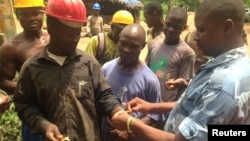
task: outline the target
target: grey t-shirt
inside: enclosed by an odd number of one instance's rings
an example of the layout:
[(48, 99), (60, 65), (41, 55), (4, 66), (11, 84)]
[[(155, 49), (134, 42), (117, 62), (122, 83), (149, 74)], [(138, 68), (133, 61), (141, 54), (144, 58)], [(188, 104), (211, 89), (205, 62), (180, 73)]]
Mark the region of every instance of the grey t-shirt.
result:
[(167, 101), (173, 101), (177, 100), (180, 96), (181, 93), (177, 93), (177, 90), (169, 91), (168, 92), (165, 88), (165, 83), (168, 79), (172, 79), (183, 78), (187, 80), (191, 79), (193, 76), (194, 72), (195, 54), (192, 48), (189, 47), (187, 43), (182, 40), (177, 44), (175, 45), (166, 45), (164, 42), (164, 38), (159, 38), (161, 39), (154, 40), (150, 46), (149, 52), (147, 57), (147, 61), (151, 69), (157, 76), (159, 80), (161, 88), (161, 92), (162, 100), (166, 102)]

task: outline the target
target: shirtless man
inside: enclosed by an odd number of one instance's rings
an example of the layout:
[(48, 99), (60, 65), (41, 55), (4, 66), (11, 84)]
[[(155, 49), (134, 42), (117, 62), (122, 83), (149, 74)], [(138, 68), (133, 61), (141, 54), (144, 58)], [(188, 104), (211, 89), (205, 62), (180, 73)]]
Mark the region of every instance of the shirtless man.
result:
[[(49, 36), (46, 31), (42, 31), (43, 21), (43, 13), (42, 11), (45, 7), (43, 0), (15, 0), (14, 5), (15, 12), (18, 19), (23, 29), (22, 33), (19, 33), (4, 43), (0, 48), (0, 88), (10, 95), (14, 93), (16, 86), (16, 82), (12, 81), (15, 77), (16, 73), (20, 71), (21, 67), (26, 60), (39, 52), (48, 44), (49, 40)], [(22, 141), (39, 141), (41, 137), (31, 134), (28, 128), (23, 124), (22, 129)]]
[(22, 26), (23, 30), (22, 32), (16, 35), (4, 43), (0, 49), (0, 88), (9, 94), (13, 94), (16, 86), (16, 82), (12, 81), (15, 76), (16, 72), (19, 72), (21, 67), (25, 60), (32, 56), (36, 54), (48, 44), (49, 36), (46, 31), (42, 31), (43, 19), (43, 14), (41, 10), (45, 7), (43, 0), (30, 0), (29, 3), (25, 2), (21, 0), (16, 0), (14, 4), (15, 11), (17, 18)]

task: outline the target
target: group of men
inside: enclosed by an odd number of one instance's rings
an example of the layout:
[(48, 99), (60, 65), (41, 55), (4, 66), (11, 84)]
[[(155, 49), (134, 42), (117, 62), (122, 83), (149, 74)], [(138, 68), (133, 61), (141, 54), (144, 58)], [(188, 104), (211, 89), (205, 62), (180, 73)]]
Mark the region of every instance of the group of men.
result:
[[(52, 141), (58, 141), (64, 139), (69, 139), (73, 141), (85, 140), (89, 141), (98, 140), (110, 141), (121, 140), (150, 140), (154, 141), (171, 140), (183, 141), (188, 140), (207, 140), (208, 130), (207, 124), (250, 124), (249, 106), (250, 94), (250, 87), (247, 85), (250, 79), (250, 62), (245, 45), (242, 41), (244, 18), (244, 2), (240, 0), (236, 4), (234, 0), (205, 0), (199, 5), (195, 16), (196, 36), (197, 46), (204, 54), (213, 58), (203, 65), (194, 73), (195, 53), (180, 37), (181, 32), (185, 29), (187, 21), (187, 14), (185, 10), (179, 7), (171, 9), (164, 20), (161, 28), (155, 26), (152, 35), (153, 39), (147, 42), (146, 33), (140, 24), (134, 22), (133, 16), (126, 10), (119, 11), (114, 14), (111, 23), (111, 31), (104, 34), (104, 46), (100, 47), (99, 35), (93, 36), (87, 46), (86, 52), (77, 49), (83, 23), (87, 22), (85, 4), (80, 0), (49, 0), (44, 11), (45, 6), (43, 0), (15, 0), (14, 5), (17, 17), (24, 30), (3, 44), (0, 49), (0, 87), (8, 93), (14, 95), (13, 100), (19, 117), (27, 127), (23, 129), (30, 129), (34, 136), (24, 137), (28, 134), (23, 132), (23, 140), (39, 141), (44, 139)], [(158, 21), (162, 21), (162, 10), (158, 3), (153, 2), (145, 7), (145, 19), (158, 15)], [(0, 95), (0, 108), (1, 112), (7, 109), (10, 101), (8, 96)], [(140, 59), (140, 54), (144, 47), (149, 47), (145, 62)], [(42, 31), (43, 10), (46, 15), (47, 32)], [(17, 71), (19, 75), (17, 83), (12, 81)], [(182, 81), (190, 83), (182, 87)], [(166, 81), (170, 88), (165, 87)], [(158, 128), (159, 123), (163, 126)]]

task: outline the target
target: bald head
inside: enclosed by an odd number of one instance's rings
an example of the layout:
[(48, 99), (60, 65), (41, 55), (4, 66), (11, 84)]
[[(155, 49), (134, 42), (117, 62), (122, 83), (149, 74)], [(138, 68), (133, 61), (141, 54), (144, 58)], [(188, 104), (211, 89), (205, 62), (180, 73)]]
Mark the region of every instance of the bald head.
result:
[(204, 17), (208, 18), (212, 21), (217, 22), (222, 22), (226, 20), (226, 19), (230, 19), (235, 23), (241, 28), (243, 27), (244, 21), (244, 5), (243, 0), (204, 0), (204, 2), (200, 5), (199, 6), (196, 12), (196, 16)]
[(123, 65), (123, 67), (133, 68), (132, 71), (133, 69), (138, 67), (138, 64), (141, 64), (141, 60), (140, 62), (139, 57), (141, 51), (144, 47), (146, 43), (145, 38), (146, 33), (142, 26), (140, 24), (134, 23), (136, 24), (132, 24), (128, 25), (121, 31), (119, 40), (117, 46), (119, 52), (120, 58), (120, 65)]
[(125, 36), (129, 36), (129, 37), (134, 39), (138, 39), (139, 42), (144, 44), (146, 39), (146, 33), (144, 29), (140, 24), (135, 23), (133, 24), (128, 25), (121, 31), (120, 36), (121, 37)]

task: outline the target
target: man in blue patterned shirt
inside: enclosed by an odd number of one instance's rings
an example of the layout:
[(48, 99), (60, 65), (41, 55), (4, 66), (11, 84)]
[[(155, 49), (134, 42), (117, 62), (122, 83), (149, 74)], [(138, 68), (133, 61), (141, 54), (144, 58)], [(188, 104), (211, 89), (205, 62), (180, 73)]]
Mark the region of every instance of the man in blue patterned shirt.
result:
[(143, 100), (136, 98), (129, 102), (127, 106), (130, 111), (139, 111), (145, 113), (163, 113), (171, 110), (170, 114), (163, 131), (148, 126), (137, 120), (125, 114), (118, 115), (112, 118), (113, 125), (120, 130), (128, 130), (134, 132), (134, 131), (148, 140), (155, 141), (171, 140), (182, 141), (190, 140), (195, 141), (206, 141), (208, 134), (208, 125), (215, 124), (221, 125), (228, 124), (241, 124), (250, 125), (250, 113), (249, 109), (250, 105), (249, 100), (250, 102), (250, 61), (247, 55), (247, 51), (246, 47), (242, 41), (243, 28), (244, 22), (244, 5), (242, 0), (204, 0), (197, 10), (195, 17), (195, 24), (197, 31), (196, 40), (199, 48), (205, 55), (213, 57), (206, 64), (202, 65), (195, 75), (193, 79), (177, 103), (149, 103)]

